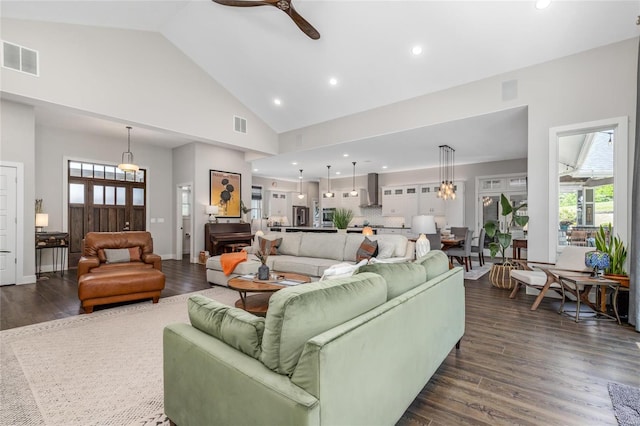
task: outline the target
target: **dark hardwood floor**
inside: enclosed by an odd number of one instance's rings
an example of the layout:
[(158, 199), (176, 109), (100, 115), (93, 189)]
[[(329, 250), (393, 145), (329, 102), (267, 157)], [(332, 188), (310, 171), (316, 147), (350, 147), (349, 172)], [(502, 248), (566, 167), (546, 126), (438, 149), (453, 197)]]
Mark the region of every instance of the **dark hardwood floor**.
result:
[[(521, 291), (515, 300), (508, 299), (509, 292), (492, 287), (488, 281), (488, 274), (476, 281), (466, 281), (466, 331), (459, 351), (454, 349), (404, 414), (398, 425), (617, 425), (606, 386), (610, 381), (640, 387), (640, 334), (627, 324), (620, 325), (610, 322), (585, 321), (577, 324), (570, 318), (556, 314), (557, 300), (546, 298), (536, 312), (529, 309), (534, 298)], [(75, 271), (67, 271), (63, 279), (59, 274), (48, 274), (50, 278), (34, 284), (0, 287), (0, 329), (6, 329), (81, 314), (82, 310), (78, 301)], [(207, 288), (204, 266), (183, 261), (163, 261), (163, 269), (167, 278), (163, 298)]]

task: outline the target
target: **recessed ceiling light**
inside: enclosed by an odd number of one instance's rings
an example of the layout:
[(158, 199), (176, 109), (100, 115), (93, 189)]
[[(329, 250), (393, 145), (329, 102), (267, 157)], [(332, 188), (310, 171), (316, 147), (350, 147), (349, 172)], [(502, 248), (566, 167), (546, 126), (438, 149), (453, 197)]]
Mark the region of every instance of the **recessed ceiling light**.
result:
[(535, 7), (538, 9), (544, 9), (548, 7), (550, 5), (551, 1), (552, 0), (537, 0), (535, 4)]
[(333, 77), (329, 79), (329, 84), (333, 86), (336, 86), (338, 82), (336, 78)]
[(276, 105), (280, 106), (282, 103), (280, 99), (279, 98), (275, 98), (273, 101), (275, 105)]
[(290, 164), (294, 165), (297, 165), (298, 163), (295, 161)]
[(342, 173), (338, 171), (339, 172), (334, 173), (337, 175), (340, 175)]
[(349, 157), (349, 154), (348, 153), (344, 153), (343, 156), (344, 157)]
[(421, 46), (417, 45), (413, 47), (411, 51), (413, 55), (417, 56), (421, 54), (423, 50)]
[(383, 168), (381, 169), (386, 169), (389, 167), (385, 165), (381, 167)]
[(260, 170), (256, 168), (255, 169), (254, 167), (253, 172), (257, 172)]

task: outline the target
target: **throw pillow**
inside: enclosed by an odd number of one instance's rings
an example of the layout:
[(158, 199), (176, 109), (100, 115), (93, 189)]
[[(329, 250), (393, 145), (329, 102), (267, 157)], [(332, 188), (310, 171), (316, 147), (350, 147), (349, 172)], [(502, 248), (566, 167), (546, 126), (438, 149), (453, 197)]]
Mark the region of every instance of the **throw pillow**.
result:
[(356, 262), (359, 262), (365, 259), (369, 259), (376, 256), (378, 251), (378, 245), (377, 241), (371, 241), (366, 236), (364, 240), (361, 244), (356, 254)]
[(259, 236), (258, 242), (259, 240), (259, 250), (264, 253), (268, 253), (268, 255), (277, 255), (277, 249), (282, 242), (282, 238), (278, 238), (273, 240), (266, 239)]
[(376, 257), (379, 259), (384, 259), (391, 258), (394, 252), (395, 245), (392, 243), (387, 242), (383, 240), (378, 240), (378, 253)]
[(193, 295), (188, 300), (188, 314), (192, 326), (218, 339), (240, 351), (256, 359), (260, 358), (262, 339), (264, 329), (265, 319), (251, 314), (241, 309), (228, 306), (201, 295)]
[(137, 247), (132, 247), (128, 248), (129, 253), (130, 261), (141, 261), (141, 250), (139, 246), (135, 246)]
[(130, 262), (130, 254), (129, 250), (125, 248), (126, 249), (104, 249), (106, 259), (106, 263), (110, 264), (115, 263), (125, 263)]
[(356, 264), (345, 263), (341, 263), (331, 266), (325, 270), (321, 278), (320, 277), (320, 281), (329, 280), (339, 278), (348, 277), (356, 273), (360, 267), (366, 265), (368, 260), (364, 259)]

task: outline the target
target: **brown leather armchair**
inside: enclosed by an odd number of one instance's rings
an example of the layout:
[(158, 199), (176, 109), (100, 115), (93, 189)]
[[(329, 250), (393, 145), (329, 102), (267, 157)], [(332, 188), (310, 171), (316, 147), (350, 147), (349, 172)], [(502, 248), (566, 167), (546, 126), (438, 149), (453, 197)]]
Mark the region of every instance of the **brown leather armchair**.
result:
[[(89, 232), (83, 241), (83, 255), (78, 264), (78, 295), (85, 313), (91, 313), (95, 305), (102, 305), (127, 301), (152, 298), (153, 303), (157, 303), (165, 284), (165, 276), (162, 272), (161, 257), (153, 253), (153, 241), (149, 232), (141, 231), (130, 231), (126, 232)], [(128, 249), (112, 252), (108, 249)]]
[[(150, 233), (145, 231), (128, 231), (126, 232), (91, 232), (87, 233), (83, 241), (82, 249), (83, 255), (79, 261), (77, 275), (78, 279), (83, 275), (90, 272), (120, 271), (137, 268), (152, 268), (162, 271), (161, 257), (153, 252), (153, 240)], [(118, 263), (107, 263), (106, 256), (104, 250), (109, 249), (136, 248), (140, 248), (140, 260), (131, 260), (130, 262)]]

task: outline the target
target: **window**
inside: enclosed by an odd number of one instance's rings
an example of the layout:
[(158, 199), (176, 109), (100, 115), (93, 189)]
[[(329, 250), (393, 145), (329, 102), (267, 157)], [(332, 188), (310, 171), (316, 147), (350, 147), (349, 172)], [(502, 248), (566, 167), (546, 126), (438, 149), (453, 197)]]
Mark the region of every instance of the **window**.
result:
[(260, 219), (262, 211), (262, 186), (252, 186), (251, 195), (251, 219)]

